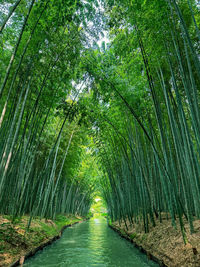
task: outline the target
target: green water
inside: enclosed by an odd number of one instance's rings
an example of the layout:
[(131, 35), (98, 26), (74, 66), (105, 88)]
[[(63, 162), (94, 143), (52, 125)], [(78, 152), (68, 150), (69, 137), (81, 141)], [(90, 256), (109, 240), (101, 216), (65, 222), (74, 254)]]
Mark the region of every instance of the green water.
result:
[(25, 262), (24, 266), (37, 267), (67, 267), (65, 266), (80, 267), (100, 266), (109, 267), (127, 267), (131, 266), (138, 267), (159, 266), (153, 262), (148, 260), (146, 256), (137, 249), (129, 242), (119, 237), (120, 236), (107, 226), (107, 221), (103, 218), (99, 218), (97, 219), (93, 219), (73, 226), (65, 230), (61, 238), (47, 247)]

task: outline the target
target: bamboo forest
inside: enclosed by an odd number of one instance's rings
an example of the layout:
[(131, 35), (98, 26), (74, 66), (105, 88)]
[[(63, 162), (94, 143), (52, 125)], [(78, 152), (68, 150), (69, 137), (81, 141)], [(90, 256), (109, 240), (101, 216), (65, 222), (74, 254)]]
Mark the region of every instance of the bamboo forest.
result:
[(200, 2), (196, 0), (0, 0), (0, 266), (30, 266), (45, 267), (86, 266), (129, 267), (155, 266), (200, 267), (200, 261)]

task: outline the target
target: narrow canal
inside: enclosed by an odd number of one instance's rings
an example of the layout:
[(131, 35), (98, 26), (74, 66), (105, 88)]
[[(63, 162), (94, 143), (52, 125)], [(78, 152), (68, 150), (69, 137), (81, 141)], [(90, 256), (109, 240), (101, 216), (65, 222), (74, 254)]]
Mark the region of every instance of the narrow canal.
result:
[(61, 238), (48, 247), (44, 248), (44, 250), (39, 252), (33, 257), (29, 259), (25, 262), (24, 266), (28, 267), (74, 267), (72, 266), (81, 267), (99, 266), (110, 267), (127, 267), (131, 266), (138, 267), (158, 266), (155, 262), (149, 261), (145, 255), (143, 254), (130, 243), (124, 239), (120, 238), (118, 234), (108, 227), (105, 218), (99, 218), (97, 219), (92, 219), (86, 222), (79, 224), (77, 224), (65, 230)]

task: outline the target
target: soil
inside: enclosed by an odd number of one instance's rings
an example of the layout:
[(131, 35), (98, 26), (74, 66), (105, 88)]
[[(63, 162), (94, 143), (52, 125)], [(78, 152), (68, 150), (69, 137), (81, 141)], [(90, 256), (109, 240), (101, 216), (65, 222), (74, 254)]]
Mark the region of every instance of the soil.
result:
[(13, 222), (11, 216), (0, 215), (0, 267), (6, 267), (11, 265), (15, 262), (20, 259), (23, 264), (24, 256), (33, 251), (38, 247), (42, 246), (50, 240), (56, 236), (60, 235), (60, 231), (64, 226), (73, 224), (84, 219), (80, 217), (70, 216), (59, 216), (55, 221), (36, 218), (32, 220), (31, 227), (27, 230), (27, 226), (29, 218), (29, 216), (25, 216), (18, 218)]
[(130, 238), (138, 246), (143, 248), (149, 255), (153, 255), (167, 266), (172, 267), (200, 267), (200, 220), (194, 220), (194, 233), (190, 235), (189, 224), (184, 220), (187, 240), (187, 242), (185, 245), (184, 243), (180, 229), (177, 220), (177, 225), (176, 230), (171, 224), (171, 220), (167, 219), (165, 215), (162, 215), (163, 219), (161, 224), (157, 219), (155, 227), (151, 226), (149, 233), (145, 233), (141, 224), (137, 224), (131, 225), (127, 222), (128, 230), (126, 228), (124, 223), (115, 222), (111, 224), (114, 228), (118, 230), (121, 234)]

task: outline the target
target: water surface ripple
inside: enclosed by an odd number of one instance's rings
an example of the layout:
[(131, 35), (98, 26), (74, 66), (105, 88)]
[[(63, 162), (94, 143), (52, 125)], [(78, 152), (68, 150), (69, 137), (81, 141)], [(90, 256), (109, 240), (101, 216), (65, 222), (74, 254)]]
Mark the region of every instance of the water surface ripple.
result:
[(92, 266), (105, 267), (127, 267), (131, 266), (138, 267), (150, 267), (158, 266), (157, 264), (147, 259), (146, 255), (143, 254), (130, 243), (124, 239), (120, 238), (118, 234), (108, 227), (105, 219), (101, 218), (95, 219), (95, 218), (88, 221), (73, 226), (65, 230), (61, 238), (37, 253), (35, 256), (27, 260), (24, 265), (26, 267), (77, 267), (88, 267)]

